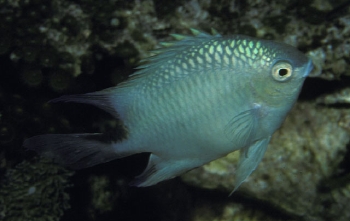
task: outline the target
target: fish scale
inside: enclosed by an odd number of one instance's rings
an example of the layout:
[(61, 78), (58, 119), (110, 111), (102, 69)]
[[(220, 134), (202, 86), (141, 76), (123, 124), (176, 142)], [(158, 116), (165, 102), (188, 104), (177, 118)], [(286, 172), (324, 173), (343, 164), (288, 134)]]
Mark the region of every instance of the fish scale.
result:
[(24, 143), (24, 147), (38, 152), (44, 156), (54, 158), (59, 162), (77, 170), (138, 153), (146, 152), (150, 153), (149, 163), (143, 173), (136, 177), (132, 184), (138, 186), (148, 186), (174, 177), (237, 150), (242, 152), (235, 176), (234, 191), (253, 172), (263, 157), (271, 137), (280, 126), (295, 102), (305, 79), (313, 67), (310, 59), (293, 47), (279, 42), (259, 39), (242, 35), (222, 36), (216, 32), (212, 35), (191, 29), (194, 36), (172, 35), (177, 41), (162, 43), (163, 47), (154, 51), (155, 56), (143, 60), (144, 64), (126, 81), (114, 87), (97, 92), (80, 95), (66, 95), (53, 101), (75, 102), (91, 104), (104, 109), (120, 120), (126, 131), (127, 136), (117, 141), (104, 141), (101, 134), (60, 134), (40, 135), (27, 139)]

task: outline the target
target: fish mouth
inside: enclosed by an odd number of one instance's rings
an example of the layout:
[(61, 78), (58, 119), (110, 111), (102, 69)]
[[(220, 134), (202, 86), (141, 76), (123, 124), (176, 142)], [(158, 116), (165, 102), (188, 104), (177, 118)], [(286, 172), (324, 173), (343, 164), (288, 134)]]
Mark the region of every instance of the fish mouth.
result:
[(303, 76), (305, 78), (308, 76), (314, 67), (314, 66), (311, 59), (310, 58), (305, 69)]

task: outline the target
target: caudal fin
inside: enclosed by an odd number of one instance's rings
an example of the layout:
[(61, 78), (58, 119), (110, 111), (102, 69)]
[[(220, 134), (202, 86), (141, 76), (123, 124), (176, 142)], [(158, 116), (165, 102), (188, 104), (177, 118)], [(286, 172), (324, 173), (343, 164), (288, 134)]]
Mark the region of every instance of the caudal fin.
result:
[(23, 146), (27, 149), (36, 151), (45, 157), (52, 158), (59, 163), (66, 165), (74, 169), (80, 169), (93, 166), (102, 163), (110, 161), (119, 158), (125, 157), (133, 154), (134, 153), (118, 151), (118, 145), (112, 142), (104, 142), (101, 138), (104, 134), (47, 134), (33, 137), (25, 140)]

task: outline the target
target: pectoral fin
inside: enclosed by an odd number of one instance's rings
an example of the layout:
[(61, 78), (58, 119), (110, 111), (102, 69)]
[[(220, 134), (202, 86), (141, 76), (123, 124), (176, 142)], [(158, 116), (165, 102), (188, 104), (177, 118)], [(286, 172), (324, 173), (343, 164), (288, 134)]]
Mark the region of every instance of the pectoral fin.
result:
[(249, 145), (249, 143), (256, 132), (258, 123), (260, 109), (261, 109), (260, 105), (256, 104), (253, 108), (242, 112), (232, 118), (232, 120), (226, 125), (225, 132), (228, 139), (237, 146), (240, 147)]
[(241, 150), (240, 160), (238, 164), (237, 170), (235, 176), (235, 187), (233, 191), (229, 194), (231, 195), (242, 183), (256, 168), (262, 159), (266, 151), (269, 142), (271, 137), (267, 137), (267, 138), (257, 141), (252, 145)]

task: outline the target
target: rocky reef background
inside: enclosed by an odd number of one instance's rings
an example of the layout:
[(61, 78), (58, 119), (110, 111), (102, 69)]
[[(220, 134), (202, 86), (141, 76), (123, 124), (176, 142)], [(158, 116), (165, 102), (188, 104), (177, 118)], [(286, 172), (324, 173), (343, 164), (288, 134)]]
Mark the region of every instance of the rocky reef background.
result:
[[(0, 0), (0, 220), (64, 220), (172, 220), (191, 221), (214, 220), (299, 220), (303, 221), (324, 220), (350, 220), (350, 214), (350, 5), (350, 1), (340, 0), (271, 0), (267, 1), (255, 0), (175, 0), (171, 1), (151, 0), (108, 0), (102, 1), (80, 0), (71, 1), (65, 0)], [(113, 86), (126, 79), (141, 59), (151, 55), (150, 50), (157, 48), (160, 42), (171, 40), (169, 33), (189, 34), (189, 27), (209, 32), (212, 27), (222, 34), (245, 34), (257, 37), (282, 41), (295, 46), (312, 58), (316, 67), (311, 77), (307, 79), (299, 100), (279, 131), (275, 133), (262, 163), (243, 185), (230, 198), (238, 155), (234, 153), (174, 179), (148, 188), (134, 188), (127, 185), (133, 176), (141, 172), (147, 161), (147, 154), (142, 154), (80, 171), (70, 171), (22, 148), (22, 143), (25, 138), (44, 133), (107, 132), (118, 126), (118, 121), (96, 108), (77, 104), (50, 104), (46, 102), (63, 94), (85, 93)]]

